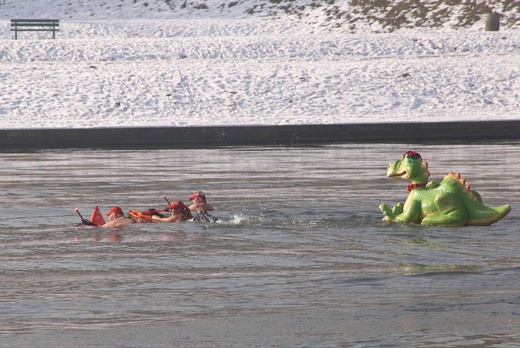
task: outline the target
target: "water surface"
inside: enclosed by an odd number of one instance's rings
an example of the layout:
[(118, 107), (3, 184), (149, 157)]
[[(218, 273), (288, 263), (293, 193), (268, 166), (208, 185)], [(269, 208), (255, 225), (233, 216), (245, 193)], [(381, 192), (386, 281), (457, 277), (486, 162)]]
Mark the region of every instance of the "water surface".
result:
[[(510, 347), (520, 345), (520, 251), (518, 245), (520, 192), (517, 179), (520, 144), (514, 143), (476, 145), (343, 145), (296, 148), (228, 148), (208, 150), (106, 151), (74, 150), (0, 154), (0, 282), (0, 337), (3, 345), (12, 347), (173, 346), (313, 346), (455, 346)], [(489, 227), (446, 228), (384, 223), (377, 207), (381, 203), (394, 204), (407, 198), (406, 182), (386, 178), (386, 165), (408, 150), (418, 151), (429, 164), (432, 179), (439, 179), (449, 171), (460, 172), (489, 205), (511, 204), (513, 209), (506, 218)], [(87, 218), (97, 203), (104, 213), (114, 204), (126, 209), (165, 208), (163, 197), (188, 201), (187, 196), (196, 190), (204, 190), (222, 222), (215, 224), (136, 224), (120, 229), (75, 229), (72, 224), (79, 221), (75, 207)]]

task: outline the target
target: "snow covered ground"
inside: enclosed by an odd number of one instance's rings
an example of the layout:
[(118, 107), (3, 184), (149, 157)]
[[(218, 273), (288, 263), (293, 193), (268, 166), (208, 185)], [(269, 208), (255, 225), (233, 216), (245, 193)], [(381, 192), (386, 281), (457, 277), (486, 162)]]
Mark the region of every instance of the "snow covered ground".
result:
[(406, 30), (393, 33), (356, 34), (327, 30), (313, 30), (298, 21), (278, 19), (221, 17), (191, 19), (78, 19), (62, 20), (56, 41), (51, 39), (51, 33), (19, 33), (19, 40), (12, 39), (9, 20), (0, 20), (0, 128), (75, 128), (149, 126), (263, 125), (449, 121), (454, 120), (520, 120), (520, 31), (485, 32), (481, 30)]

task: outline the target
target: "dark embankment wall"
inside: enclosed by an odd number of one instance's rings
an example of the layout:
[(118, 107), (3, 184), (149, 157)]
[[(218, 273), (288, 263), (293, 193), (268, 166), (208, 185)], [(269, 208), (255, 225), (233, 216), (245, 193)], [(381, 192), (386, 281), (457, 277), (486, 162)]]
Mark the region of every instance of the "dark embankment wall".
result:
[(205, 148), (227, 146), (273, 146), (282, 145), (287, 146), (344, 143), (468, 143), (503, 141), (514, 141), (520, 139), (520, 120), (508, 121), (460, 122), (407, 123), (315, 125), (259, 126), (186, 127), (106, 128), (80, 129), (46, 129), (0, 130), (0, 151), (77, 148), (122, 149)]

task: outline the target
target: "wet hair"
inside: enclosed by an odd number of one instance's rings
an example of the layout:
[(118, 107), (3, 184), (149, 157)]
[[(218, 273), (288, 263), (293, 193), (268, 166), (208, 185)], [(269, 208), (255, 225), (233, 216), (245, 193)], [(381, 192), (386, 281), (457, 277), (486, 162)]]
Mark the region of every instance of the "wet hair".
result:
[(181, 212), (180, 215), (182, 215), (186, 220), (193, 219), (193, 214), (192, 216), (191, 211), (188, 207), (184, 207)]

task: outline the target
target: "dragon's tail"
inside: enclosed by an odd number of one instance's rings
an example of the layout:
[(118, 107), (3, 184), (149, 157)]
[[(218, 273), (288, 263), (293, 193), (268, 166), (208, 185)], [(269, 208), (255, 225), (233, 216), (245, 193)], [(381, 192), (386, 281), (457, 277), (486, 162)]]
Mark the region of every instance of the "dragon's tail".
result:
[(470, 217), (466, 225), (477, 226), (487, 226), (492, 224), (498, 221), (507, 215), (511, 210), (510, 205), (505, 205), (498, 207), (491, 207), (483, 206), (482, 209), (476, 210), (470, 212)]
[(509, 205), (506, 205), (498, 207), (489, 207), (484, 204), (480, 195), (477, 191), (471, 190), (470, 186), (466, 184), (466, 179), (462, 178), (460, 174), (451, 172), (449, 172), (444, 178), (443, 183), (453, 189), (463, 201), (468, 211), (469, 217), (467, 225), (482, 226), (487, 226), (503, 218), (510, 212), (511, 208)]

